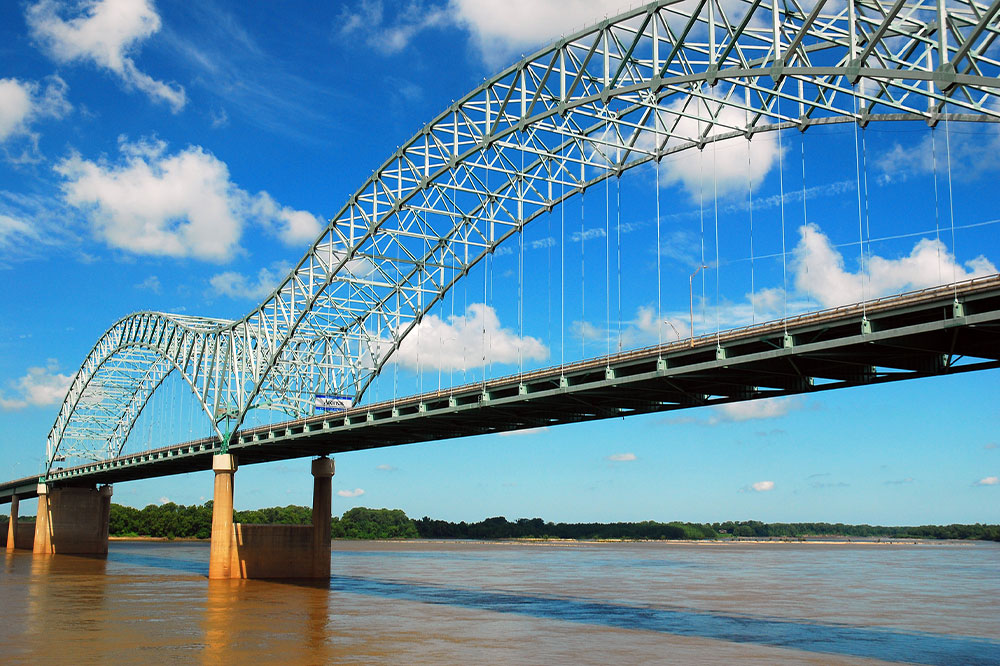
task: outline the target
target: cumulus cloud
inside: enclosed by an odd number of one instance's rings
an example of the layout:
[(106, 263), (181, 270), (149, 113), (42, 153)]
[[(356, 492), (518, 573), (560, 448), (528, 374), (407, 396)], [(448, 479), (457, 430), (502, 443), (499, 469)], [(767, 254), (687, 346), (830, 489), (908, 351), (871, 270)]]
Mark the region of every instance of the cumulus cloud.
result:
[(305, 211), (296, 210), (277, 204), (270, 195), (262, 191), (251, 203), (251, 213), (257, 219), (274, 235), (281, 239), (286, 245), (307, 245), (317, 238), (321, 230), (321, 222), (313, 215)]
[(393, 471), (397, 471), (397, 468), (391, 465), (387, 464), (381, 464), (377, 465), (375, 469), (379, 471), (389, 472)]
[(633, 453), (617, 453), (608, 456), (607, 460), (615, 462), (624, 462), (635, 461), (638, 457)]
[(477, 0), (449, 0), (445, 2), (428, 2), (419, 0), (397, 5), (404, 9), (389, 17), (381, 0), (363, 0), (351, 9), (345, 10), (340, 19), (342, 35), (366, 34), (368, 45), (385, 54), (397, 53), (404, 48), (422, 31), (433, 28), (455, 26), (466, 31), (472, 44), (486, 64), (492, 67), (503, 66), (523, 52), (531, 50), (555, 39), (560, 35), (574, 31), (607, 15), (615, 15), (628, 8), (628, 4), (619, 0), (510, 0), (500, 3)]
[(337, 493), (338, 496), (346, 498), (355, 498), (365, 494), (364, 490), (360, 488), (356, 488), (353, 490), (338, 490)]
[(519, 336), (516, 332), (502, 327), (494, 308), (481, 303), (473, 303), (468, 306), (464, 314), (449, 315), (445, 320), (435, 315), (427, 315), (417, 327), (407, 335), (394, 356), (395, 362), (412, 369), (419, 368), (444, 371), (477, 368), (489, 363), (512, 363), (522, 359), (526, 361), (547, 359), (550, 351), (540, 340), (530, 336)]
[(65, 397), (73, 376), (59, 373), (59, 363), (54, 359), (49, 359), (44, 367), (29, 367), (25, 375), (9, 383), (16, 393), (12, 398), (0, 393), (0, 408), (7, 410), (22, 409), (31, 406), (45, 406), (59, 404)]
[(709, 420), (710, 424), (725, 422), (740, 422), (750, 420), (756, 420), (777, 418), (785, 415), (794, 410), (802, 408), (804, 404), (801, 399), (794, 397), (779, 397), (756, 400), (729, 403), (712, 407), (714, 414)]
[(259, 270), (256, 277), (249, 277), (241, 273), (233, 271), (227, 271), (213, 276), (209, 279), (210, 293), (237, 299), (261, 300), (270, 295), (288, 273), (290, 269), (290, 265), (279, 263), (269, 268), (265, 267)]
[(277, 205), (266, 191), (252, 195), (231, 182), (227, 165), (200, 146), (190, 146), (176, 153), (168, 153), (166, 142), (150, 139), (131, 142), (123, 137), (118, 141), (122, 159), (116, 164), (104, 159), (93, 162), (73, 153), (54, 168), (64, 179), (62, 186), (65, 202), (86, 212), (97, 236), (112, 246), (138, 254), (177, 257), (189, 256), (212, 261), (226, 261), (239, 251), (239, 241), (246, 222), (255, 222), (288, 244), (300, 244), (307, 234), (318, 235), (319, 224), (312, 214)]
[(70, 6), (54, 0), (40, 0), (27, 8), (26, 19), (33, 38), (56, 62), (88, 61), (115, 74), (129, 87), (137, 89), (155, 100), (167, 103), (176, 114), (187, 103), (184, 89), (178, 84), (159, 81), (138, 69), (133, 58), (140, 44), (161, 29), (161, 19), (150, 0), (83, 0)]
[(974, 484), (978, 486), (991, 486), (1000, 485), (1000, 477), (994, 476), (989, 476), (981, 479)]
[(793, 253), (794, 282), (797, 289), (815, 299), (825, 308), (859, 301), (862, 297), (869, 298), (997, 273), (997, 268), (981, 255), (961, 265), (940, 240), (924, 238), (918, 241), (908, 256), (892, 259), (874, 255), (867, 259), (865, 271), (850, 272), (845, 267), (845, 259), (816, 224), (806, 224), (799, 228), (800, 240)]
[[(53, 75), (45, 79), (44, 85), (37, 82), (25, 81), (14, 78), (0, 78), (0, 144), (5, 144), (4, 148), (9, 159), (22, 162), (33, 161), (37, 159), (38, 134), (30, 129), (33, 123), (44, 118), (60, 118), (66, 115), (72, 108), (66, 98), (67, 85), (60, 77)], [(10, 154), (9, 146), (16, 138), (25, 139), (27, 145), (19, 147), (24, 151), (20, 156)]]
[[(745, 192), (748, 183), (747, 168), (747, 152), (758, 183), (777, 164), (779, 149), (776, 132), (763, 132), (755, 135), (749, 142), (742, 136), (710, 143), (702, 150), (686, 149), (665, 158), (659, 164), (659, 182), (661, 187), (677, 184), (682, 185), (692, 198), (698, 198), (703, 194), (708, 199), (716, 195), (724, 197), (736, 192)], [(709, 136), (727, 133), (736, 129), (742, 130), (747, 125), (747, 117), (744, 111), (727, 105), (723, 99), (708, 96), (703, 98), (685, 97), (667, 106), (666, 128), (659, 128), (662, 140), (668, 130), (672, 136), (666, 143), (666, 148), (698, 140), (707, 131)], [(657, 137), (653, 134), (645, 137), (646, 141), (655, 141)]]

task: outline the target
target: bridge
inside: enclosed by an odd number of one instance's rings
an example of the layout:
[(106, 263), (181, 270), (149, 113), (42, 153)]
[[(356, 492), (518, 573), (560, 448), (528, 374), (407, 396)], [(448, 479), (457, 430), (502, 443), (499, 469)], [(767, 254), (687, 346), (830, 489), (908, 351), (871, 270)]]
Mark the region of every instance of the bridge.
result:
[[(873, 275), (864, 147), (866, 126), (874, 122), (920, 122), (936, 143), (940, 125), (949, 174), (951, 125), (1000, 121), (1000, 65), (995, 52), (1000, 4), (912, 0), (791, 3), (752, 1), (726, 7), (714, 0), (685, 3), (668, 0), (637, 8), (560, 40), (501, 72), (447, 108), (389, 157), (347, 201), (287, 278), (260, 306), (239, 321), (152, 312), (122, 317), (99, 339), (77, 372), (47, 438), (44, 474), (0, 484), (0, 500), (13, 504), (8, 549), (27, 541), (15, 533), (18, 500), (39, 496), (34, 552), (107, 552), (107, 512), (113, 483), (212, 468), (216, 473), (211, 577), (328, 576), (331, 453), (801, 393), (999, 367), (1000, 279), (994, 274), (948, 284), (941, 266), (926, 290), (880, 297)], [(480, 381), (412, 394), (365, 402), (405, 348), (458, 289), (480, 284), (485, 305), (497, 256), (518, 254), (517, 316), (522, 334), (525, 317), (525, 236), (537, 219), (559, 217), (559, 244), (566, 246), (565, 212), (590, 190), (605, 191), (605, 256), (596, 258), (607, 279), (601, 298), (611, 328), (612, 286), (611, 238), (617, 230), (617, 308), (622, 306), (621, 220), (612, 229), (611, 182), (647, 167), (655, 171), (656, 230), (647, 229), (656, 249), (655, 306), (648, 309), (658, 344), (625, 351), (622, 335), (599, 356), (585, 356), (547, 368), (526, 368), (519, 348), (517, 374), (490, 378), (483, 361)], [(672, 230), (659, 205), (662, 161), (711, 151), (714, 192), (718, 192), (717, 148), (744, 145), (749, 185), (751, 301), (761, 294), (754, 271), (753, 147), (776, 141), (779, 176), (785, 174), (783, 136), (801, 135), (803, 175), (810, 128), (850, 124), (854, 137), (860, 270), (851, 304), (802, 314), (789, 314), (784, 180), (779, 177), (780, 267), (781, 318), (728, 330), (721, 325), (719, 199), (713, 196), (716, 260), (706, 259), (704, 220), (701, 258), (688, 279), (689, 321), (671, 315), (679, 304), (664, 304), (663, 237)], [(295, 530), (232, 525), (232, 482), (239, 465), (314, 455), (314, 525)], [(187, 385), (209, 434), (203, 438), (149, 449), (138, 425), (172, 376)], [(714, 331), (702, 313), (696, 334), (694, 277), (701, 272), (704, 310), (706, 273), (716, 286)], [(560, 257), (560, 329), (566, 330), (565, 258)], [(261, 412), (282, 415), (278, 422), (253, 425)], [(946, 232), (955, 237), (954, 214), (936, 232)], [(346, 409), (316, 413), (331, 403)]]

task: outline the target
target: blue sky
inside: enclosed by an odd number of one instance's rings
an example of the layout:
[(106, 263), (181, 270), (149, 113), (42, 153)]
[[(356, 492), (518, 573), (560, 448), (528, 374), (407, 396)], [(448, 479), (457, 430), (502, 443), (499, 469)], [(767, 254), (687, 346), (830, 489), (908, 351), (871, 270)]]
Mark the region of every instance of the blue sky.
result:
[[(448, 104), (533, 48), (624, 8), (620, 2), (550, 1), (381, 3), (155, 3), (145, 0), (68, 3), (45, 0), (0, 6), (0, 272), (5, 288), (0, 310), (0, 477), (24, 476), (39, 471), (47, 435), (70, 379), (98, 337), (120, 317), (140, 309), (237, 318), (260, 302), (374, 168)], [(666, 159), (658, 172), (639, 168), (532, 223), (520, 247), (496, 253), (490, 277), (474, 270), (368, 393), (371, 400), (481, 377), (479, 342), (467, 338), (485, 322), (508, 351), (494, 349), (486, 373), (494, 376), (559, 362), (687, 334), (689, 274), (703, 261), (712, 266), (696, 278), (694, 326), (699, 333), (856, 300), (864, 282), (867, 295), (889, 294), (994, 271), (1000, 256), (996, 208), (1000, 137), (992, 127), (929, 128), (921, 123), (874, 123), (857, 138), (865, 156), (860, 178), (855, 161), (855, 128), (849, 124), (757, 137), (749, 148), (741, 141)], [(999, 374), (995, 371), (747, 404), (339, 455), (336, 512), (359, 505), (403, 508), (409, 515), (471, 520), (497, 515), (565, 520), (814, 520), (883, 523), (1000, 522)], [(309, 503), (308, 460), (242, 468), (237, 476), (237, 507)], [(210, 498), (211, 474), (205, 473), (117, 485), (115, 501), (138, 506), (164, 501), (199, 503)], [(164, 443), (205, 432), (179, 390), (167, 390), (148, 408), (151, 419), (172, 409), (182, 417), (156, 439), (133, 438), (129, 445)], [(872, 240), (869, 273), (860, 272), (858, 258), (859, 190)], [(782, 224), (788, 252), (784, 268), (780, 257)], [(656, 245), (658, 184), (661, 243)], [(748, 156), (754, 201), (748, 200)]]

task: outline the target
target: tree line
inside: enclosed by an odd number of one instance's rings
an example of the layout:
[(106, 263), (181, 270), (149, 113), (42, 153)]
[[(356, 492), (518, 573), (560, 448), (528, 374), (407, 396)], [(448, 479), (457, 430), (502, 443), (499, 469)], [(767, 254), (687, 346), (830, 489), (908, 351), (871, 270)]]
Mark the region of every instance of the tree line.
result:
[[(604, 523), (557, 523), (544, 521), (540, 518), (508, 520), (504, 517), (490, 517), (478, 522), (452, 522), (425, 517), (414, 520), (398, 509), (375, 509), (356, 507), (331, 520), (332, 538), (361, 539), (479, 539), (546, 538), (587, 540), (616, 539), (668, 540), (698, 540), (726, 538), (797, 538), (823, 536), (832, 537), (884, 538), (963, 539), (1000, 541), (1000, 525), (974, 524), (907, 526), (880, 526), (837, 523), (766, 523), (759, 521), (732, 521), (711, 523), (663, 522), (651, 521)], [(146, 506), (143, 510), (112, 503), (109, 530), (112, 536), (142, 536), (168, 538), (209, 538), (211, 533), (212, 501), (203, 504), (187, 506), (170, 503)], [(311, 524), (311, 507), (291, 505), (234, 512), (234, 521), (253, 524)]]

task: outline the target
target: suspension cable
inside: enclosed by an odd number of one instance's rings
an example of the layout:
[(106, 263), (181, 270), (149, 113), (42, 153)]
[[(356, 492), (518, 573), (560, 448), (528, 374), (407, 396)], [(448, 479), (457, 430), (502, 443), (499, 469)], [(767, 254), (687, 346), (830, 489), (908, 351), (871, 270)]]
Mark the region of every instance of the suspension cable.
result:
[[(608, 170), (604, 180), (605, 184), (605, 220), (606, 224), (605, 233), (605, 257), (606, 279), (605, 283), (606, 291), (606, 329), (607, 363), (610, 363), (611, 348), (610, 329), (610, 303), (611, 299), (610, 288), (610, 165), (610, 156), (609, 154), (604, 157), (607, 164)], [(610, 117), (606, 115), (605, 140), (605, 150), (609, 152), (607, 144), (610, 131)]]
[(756, 305), (755, 282), (754, 248), (753, 229), (753, 198), (752, 193), (753, 181), (751, 139), (747, 138), (746, 144), (747, 152), (747, 173), (748, 195), (749, 229), (751, 288), (751, 301), (752, 323), (756, 323)]
[(956, 241), (953, 189), (950, 142), (950, 120), (947, 114), (945, 116), (946, 138), (946, 145), (948, 176), (949, 211), (952, 241), (952, 270), (953, 274), (952, 278), (952, 282), (954, 286), (954, 295), (956, 302), (958, 298), (957, 291), (957, 267), (958, 257)]
[(938, 284), (943, 282), (941, 259), (940, 222), (940, 209), (938, 185), (938, 168), (936, 154), (936, 126), (931, 127), (932, 149), (933, 184), (934, 192), (935, 214), (935, 231), (937, 262), (939, 279)]
[(782, 324), (784, 333), (787, 334), (787, 295), (788, 289), (787, 268), (785, 204), (785, 195), (783, 181), (783, 153), (782, 130), (780, 126), (782, 121), (781, 110), (781, 99), (779, 95), (777, 102), (777, 120), (780, 127), (776, 130), (778, 145), (779, 175), (781, 243), (782, 275)]
[[(621, 353), (623, 344), (622, 337), (622, 278), (621, 255), (621, 209), (620, 184), (621, 170), (616, 170), (616, 242), (617, 256), (616, 260), (617, 274), (617, 303), (618, 309), (617, 320), (617, 335), (618, 341), (617, 350)], [(618, 146), (616, 144), (616, 164), (620, 164), (621, 158)]]
[(854, 133), (856, 175), (858, 220), (860, 259), (860, 280), (863, 320), (867, 320), (866, 313), (864, 276), (865, 274), (865, 259), (863, 229), (862, 204), (861, 200), (862, 192), (860, 166), (860, 151), (858, 139), (858, 127), (859, 117), (856, 84), (852, 84), (852, 94), (855, 118), (853, 123)]
[(713, 200), (714, 216), (715, 238), (715, 283), (716, 290), (715, 299), (716, 321), (716, 339), (717, 347), (721, 347), (720, 335), (721, 329), (720, 308), (721, 310), (720, 291), (721, 273), (719, 237), (718, 196), (717, 142), (713, 140)]
[(560, 366), (565, 367), (565, 249), (566, 245), (565, 222), (565, 180), (568, 176), (565, 167), (562, 142), (560, 145), (559, 151), (560, 167), (560, 285), (560, 351), (561, 355)]
[(518, 352), (518, 366), (519, 382), (523, 374), (523, 355), (524, 321), (523, 303), (524, 299), (523, 271), (524, 261), (524, 207), (525, 190), (524, 158), (525, 148), (524, 143), (525, 133), (522, 132), (520, 148), (521, 167), (519, 172), (518, 187), (518, 240), (519, 244), (518, 251), (518, 317), (519, 337), (517, 346)]
[(662, 271), (661, 267), (662, 259), (660, 204), (660, 162), (662, 157), (660, 149), (659, 135), (660, 115), (658, 111), (654, 111), (655, 158), (654, 170), (655, 174), (654, 181), (656, 216), (656, 257), (657, 279), (656, 287), (657, 305), (657, 322), (658, 348), (662, 350), (663, 340), (663, 318), (661, 294), (662, 288)]

